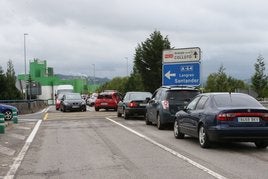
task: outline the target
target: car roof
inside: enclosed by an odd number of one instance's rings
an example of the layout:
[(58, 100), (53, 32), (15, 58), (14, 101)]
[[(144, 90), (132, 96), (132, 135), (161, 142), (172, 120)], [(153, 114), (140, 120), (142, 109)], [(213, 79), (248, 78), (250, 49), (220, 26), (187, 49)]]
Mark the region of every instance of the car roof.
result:
[(200, 91), (194, 87), (190, 86), (162, 86), (159, 88), (170, 90), (187, 90)]
[(144, 91), (130, 91), (128, 92), (126, 93), (150, 93), (152, 92)]
[(225, 94), (226, 95), (249, 95), (244, 93), (240, 93), (232, 92), (234, 93), (230, 92), (210, 92), (208, 93), (203, 93), (199, 95), (208, 95), (212, 96)]

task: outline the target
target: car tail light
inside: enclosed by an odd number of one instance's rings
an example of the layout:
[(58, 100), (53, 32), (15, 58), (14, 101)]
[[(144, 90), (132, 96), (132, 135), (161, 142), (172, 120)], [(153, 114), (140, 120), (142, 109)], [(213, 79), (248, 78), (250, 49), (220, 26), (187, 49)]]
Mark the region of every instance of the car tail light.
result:
[(268, 121), (268, 113), (262, 113), (262, 119)]
[(169, 102), (166, 100), (160, 102), (162, 102), (163, 109), (168, 109), (169, 107)]
[(133, 108), (138, 106), (136, 102), (130, 102), (128, 105), (128, 107)]
[(218, 119), (216, 120), (223, 121), (231, 121), (232, 120), (236, 117), (235, 113), (222, 113), (218, 114), (216, 118)]
[(216, 118), (218, 119), (216, 120), (224, 121), (228, 121), (232, 120), (237, 117), (260, 117), (264, 120), (268, 120), (268, 113), (262, 113), (252, 112), (248, 113), (244, 112), (241, 112), (237, 113), (222, 113), (218, 114)]

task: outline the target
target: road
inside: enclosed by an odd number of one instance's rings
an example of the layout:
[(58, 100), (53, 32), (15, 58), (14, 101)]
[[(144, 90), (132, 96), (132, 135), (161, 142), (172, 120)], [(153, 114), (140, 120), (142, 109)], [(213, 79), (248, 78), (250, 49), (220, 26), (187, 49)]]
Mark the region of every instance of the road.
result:
[(31, 142), (28, 142), (27, 152), (15, 152), (19, 156), (14, 159), (16, 164), (11, 165), (9, 170), (6, 176), (18, 178), (109, 178), (238, 178), (268, 178), (268, 149), (262, 150), (256, 149), (254, 145), (250, 143), (218, 144), (214, 144), (211, 149), (202, 149), (199, 145), (197, 140), (189, 137), (183, 140), (179, 140), (174, 138), (172, 129), (159, 130), (154, 126), (147, 126), (143, 120), (138, 118), (134, 118), (127, 120), (116, 117), (116, 112), (110, 111), (104, 111), (96, 112), (90, 109), (86, 112), (68, 112), (64, 113), (57, 111), (51, 106), (47, 112), (25, 117), (20, 115), (21, 123), (25, 125), (31, 124), (32, 128), (39, 122), (40, 126)]

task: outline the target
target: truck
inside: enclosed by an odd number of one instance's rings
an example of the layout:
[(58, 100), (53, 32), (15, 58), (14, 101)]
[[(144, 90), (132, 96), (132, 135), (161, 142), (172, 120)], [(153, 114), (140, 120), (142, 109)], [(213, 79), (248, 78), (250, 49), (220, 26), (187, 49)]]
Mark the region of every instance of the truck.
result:
[(55, 94), (56, 99), (57, 97), (60, 93), (67, 93), (74, 92), (74, 89), (72, 85), (60, 85), (58, 86), (57, 86)]

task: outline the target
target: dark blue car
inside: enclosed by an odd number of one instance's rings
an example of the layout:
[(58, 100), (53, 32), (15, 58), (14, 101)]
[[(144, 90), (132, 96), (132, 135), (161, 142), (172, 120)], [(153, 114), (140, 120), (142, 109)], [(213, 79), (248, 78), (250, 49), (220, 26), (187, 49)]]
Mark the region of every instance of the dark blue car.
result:
[(205, 148), (209, 147), (212, 141), (224, 141), (247, 142), (254, 142), (257, 148), (266, 148), (268, 144), (268, 110), (264, 107), (254, 98), (246, 94), (238, 93), (205, 93), (197, 96), (189, 103), (185, 109), (176, 113), (176, 118), (174, 124), (174, 137), (180, 139), (184, 138), (185, 134), (198, 138), (201, 147)]
[(18, 109), (16, 107), (9, 105), (4, 104), (0, 104), (0, 113), (3, 113), (4, 115), (5, 120), (12, 120), (14, 115), (18, 115)]

